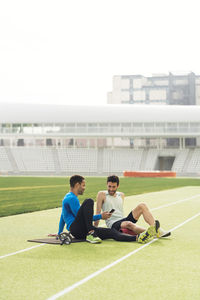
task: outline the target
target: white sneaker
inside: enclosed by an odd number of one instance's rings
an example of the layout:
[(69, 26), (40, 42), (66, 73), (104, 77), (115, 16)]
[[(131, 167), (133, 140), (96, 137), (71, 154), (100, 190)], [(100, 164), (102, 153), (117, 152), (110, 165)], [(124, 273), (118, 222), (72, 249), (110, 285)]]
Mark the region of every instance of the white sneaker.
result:
[(166, 237), (170, 236), (171, 234), (171, 232), (170, 231), (166, 231), (160, 227), (159, 229), (158, 227), (158, 231), (156, 235), (157, 238)]

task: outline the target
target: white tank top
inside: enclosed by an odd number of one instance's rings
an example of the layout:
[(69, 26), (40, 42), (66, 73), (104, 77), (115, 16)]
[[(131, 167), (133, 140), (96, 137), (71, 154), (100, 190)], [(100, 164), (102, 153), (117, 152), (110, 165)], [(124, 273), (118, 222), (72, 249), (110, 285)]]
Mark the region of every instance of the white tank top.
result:
[(110, 211), (111, 209), (115, 209), (115, 210), (112, 214), (112, 215), (109, 219), (105, 220), (107, 227), (110, 228), (112, 227), (112, 224), (119, 220), (123, 218), (123, 200), (121, 196), (120, 192), (116, 192), (116, 195), (114, 196), (109, 195), (108, 191), (104, 191), (106, 196), (106, 198), (102, 206), (103, 213), (105, 211)]

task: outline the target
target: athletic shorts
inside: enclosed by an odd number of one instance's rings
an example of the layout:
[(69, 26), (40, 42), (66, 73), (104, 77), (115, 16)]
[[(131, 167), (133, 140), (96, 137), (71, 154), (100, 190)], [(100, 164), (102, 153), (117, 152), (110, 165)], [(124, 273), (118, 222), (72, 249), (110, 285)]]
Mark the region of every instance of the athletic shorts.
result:
[(114, 228), (119, 231), (121, 227), (121, 223), (125, 221), (129, 221), (133, 223), (135, 223), (138, 221), (136, 220), (135, 220), (132, 214), (132, 212), (130, 212), (128, 216), (125, 218), (119, 220), (114, 223), (113, 223), (111, 228)]

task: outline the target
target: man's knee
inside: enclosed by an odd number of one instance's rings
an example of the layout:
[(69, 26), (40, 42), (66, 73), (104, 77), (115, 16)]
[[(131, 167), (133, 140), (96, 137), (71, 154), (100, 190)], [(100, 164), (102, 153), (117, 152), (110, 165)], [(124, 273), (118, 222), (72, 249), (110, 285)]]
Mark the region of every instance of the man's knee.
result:
[(131, 228), (132, 230), (134, 226), (135, 228), (135, 224), (133, 222), (129, 221), (124, 221), (126, 222), (122, 222), (121, 227), (122, 228), (126, 228), (131, 230)]
[(131, 230), (133, 230), (136, 226), (133, 222), (129, 221), (128, 220), (127, 228)]
[(82, 204), (82, 206), (92, 206), (93, 208), (94, 204), (94, 200), (90, 198), (87, 199), (86, 198)]
[(137, 206), (140, 211), (141, 209), (142, 213), (143, 211), (148, 209), (148, 207), (146, 203), (144, 202), (141, 203)]

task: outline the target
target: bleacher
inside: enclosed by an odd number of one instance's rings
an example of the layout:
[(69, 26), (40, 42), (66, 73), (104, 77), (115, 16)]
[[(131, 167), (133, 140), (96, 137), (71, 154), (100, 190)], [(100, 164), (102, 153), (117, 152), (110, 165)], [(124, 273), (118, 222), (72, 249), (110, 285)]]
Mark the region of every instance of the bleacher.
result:
[(0, 173), (8, 173), (13, 172), (13, 168), (8, 156), (7, 151), (6, 153), (6, 148), (2, 147), (0, 147)]
[(180, 151), (177, 151), (176, 154), (175, 159), (172, 169), (172, 171), (174, 171), (178, 173), (182, 173), (184, 168), (185, 164), (189, 151), (189, 149), (184, 149)]
[(154, 170), (155, 167), (158, 154), (158, 150), (154, 149), (150, 149), (145, 152), (147, 152), (144, 163), (143, 168), (140, 169), (142, 170), (150, 171)]
[(191, 154), (191, 157), (189, 157), (187, 168), (187, 172), (190, 173), (200, 173), (200, 149), (194, 149)]
[(78, 173), (83, 174), (81, 173), (89, 174), (93, 174), (97, 173), (97, 151), (96, 149), (74, 148), (68, 148), (63, 149), (59, 149), (57, 150), (59, 162), (60, 164), (60, 169), (61, 173), (71, 174), (72, 173)]
[(55, 165), (53, 157), (52, 149), (44, 148), (25, 148), (19, 147), (17, 148), (11, 148), (11, 152), (16, 163), (19, 173), (49, 173), (54, 173), (55, 171)]
[(124, 170), (139, 170), (141, 162), (143, 150), (123, 149), (104, 149), (103, 156), (103, 171), (104, 173), (108, 173), (112, 172), (115, 173), (119, 173), (123, 171)]
[(120, 175), (122, 175), (124, 170), (135, 171), (152, 171), (156, 170), (157, 162), (159, 156), (171, 156), (175, 157), (171, 170), (181, 175), (194, 174), (200, 175), (200, 149), (184, 149), (180, 150), (176, 149), (165, 149), (161, 150), (153, 149), (139, 149), (137, 150), (133, 149), (117, 148), (113, 149), (105, 148), (100, 149), (76, 148), (48, 148), (42, 147), (38, 148), (14, 147), (12, 148), (0, 147), (0, 174), (7, 174), (48, 175), (69, 175), (77, 173), (88, 175), (105, 175), (113, 173)]

